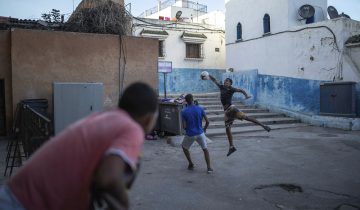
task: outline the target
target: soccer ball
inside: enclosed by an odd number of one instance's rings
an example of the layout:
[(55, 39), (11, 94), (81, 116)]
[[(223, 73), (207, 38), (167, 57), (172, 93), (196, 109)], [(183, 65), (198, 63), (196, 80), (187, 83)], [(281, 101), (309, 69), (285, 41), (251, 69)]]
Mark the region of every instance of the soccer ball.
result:
[(209, 80), (210, 79), (209, 74), (207, 71), (203, 71), (201, 74), (201, 79), (204, 80)]

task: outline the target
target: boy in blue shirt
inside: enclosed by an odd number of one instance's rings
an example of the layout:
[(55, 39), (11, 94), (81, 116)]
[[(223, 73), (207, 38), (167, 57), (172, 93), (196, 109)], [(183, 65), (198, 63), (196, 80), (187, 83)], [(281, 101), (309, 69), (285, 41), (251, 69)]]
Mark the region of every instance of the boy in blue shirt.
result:
[[(207, 145), (205, 133), (207, 128), (209, 124), (209, 121), (204, 111), (201, 107), (194, 105), (193, 97), (190, 93), (184, 97), (188, 105), (182, 112), (183, 126), (186, 132), (186, 134), (182, 143), (182, 147), (185, 155), (189, 163), (188, 167), (189, 171), (194, 169), (194, 165), (191, 159), (189, 150), (194, 141), (195, 141), (200, 145), (203, 150), (207, 167), (207, 173), (212, 173), (213, 171), (210, 165), (210, 159), (208, 150)], [(202, 127), (202, 119), (204, 118), (206, 123), (203, 129)]]

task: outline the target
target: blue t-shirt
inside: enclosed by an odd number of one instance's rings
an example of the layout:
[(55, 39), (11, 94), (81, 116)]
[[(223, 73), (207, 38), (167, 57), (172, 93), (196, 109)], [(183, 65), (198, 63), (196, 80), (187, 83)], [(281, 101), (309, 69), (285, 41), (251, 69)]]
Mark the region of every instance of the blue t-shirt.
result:
[(185, 122), (186, 124), (186, 128), (185, 128), (187, 137), (188, 136), (194, 136), (202, 134), (204, 132), (202, 126), (202, 118), (206, 115), (203, 109), (203, 108), (200, 107), (195, 105), (191, 105), (187, 107), (182, 111), (182, 118)]

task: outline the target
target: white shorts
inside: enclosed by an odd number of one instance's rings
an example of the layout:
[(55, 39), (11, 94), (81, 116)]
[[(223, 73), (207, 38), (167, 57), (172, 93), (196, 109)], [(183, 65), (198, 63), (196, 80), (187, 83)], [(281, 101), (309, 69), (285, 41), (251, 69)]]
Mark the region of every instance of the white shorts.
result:
[(186, 136), (185, 134), (185, 136), (182, 143), (182, 147), (184, 147), (186, 149), (190, 149), (190, 148), (194, 141), (195, 141), (200, 145), (203, 150), (208, 148), (207, 147), (206, 137), (204, 133), (201, 134), (196, 136)]

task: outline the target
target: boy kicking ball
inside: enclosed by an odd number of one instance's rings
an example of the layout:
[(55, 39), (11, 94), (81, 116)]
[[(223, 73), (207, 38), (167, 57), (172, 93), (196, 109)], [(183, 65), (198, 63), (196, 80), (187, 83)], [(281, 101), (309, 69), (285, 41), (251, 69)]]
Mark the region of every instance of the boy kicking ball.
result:
[(224, 85), (222, 85), (212, 76), (206, 71), (201, 73), (201, 80), (210, 80), (216, 84), (220, 90), (220, 96), (223, 107), (225, 113), (224, 120), (226, 131), (229, 143), (229, 150), (226, 156), (230, 155), (237, 150), (233, 144), (233, 137), (231, 131), (231, 127), (235, 119), (249, 121), (262, 127), (267, 131), (270, 132), (271, 128), (268, 126), (263, 124), (254, 118), (248, 116), (239, 109), (232, 104), (232, 100), (233, 94), (237, 92), (242, 93), (246, 99), (252, 98), (242, 89), (232, 87), (232, 81), (229, 77), (224, 80)]

